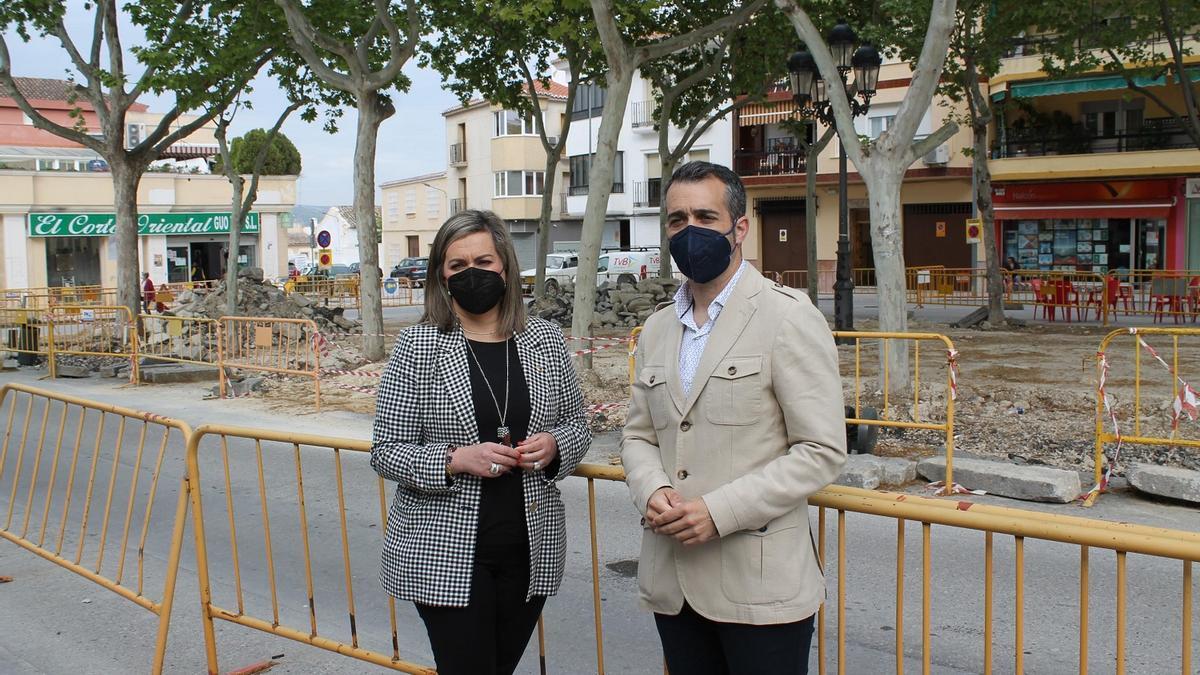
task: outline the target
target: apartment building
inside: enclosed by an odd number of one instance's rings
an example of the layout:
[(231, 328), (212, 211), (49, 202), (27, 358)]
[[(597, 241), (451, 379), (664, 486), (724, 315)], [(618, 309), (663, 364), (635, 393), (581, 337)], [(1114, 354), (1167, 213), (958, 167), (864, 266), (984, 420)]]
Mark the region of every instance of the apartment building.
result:
[[(1022, 268), (1104, 272), (1123, 269), (1200, 269), (1200, 152), (1178, 123), (1155, 99), (1177, 110), (1186, 110), (1179, 88), (1162, 78), (1138, 83), (1151, 96), (1128, 89), (1122, 76), (1100, 73), (1055, 80), (1042, 71), (1041, 51), (1054, 36), (1036, 36), (1016, 41), (1000, 72), (988, 84), (998, 112), (992, 131), (990, 167), (1002, 254), (1015, 257)], [(1186, 57), (1191, 81), (1200, 80), (1200, 57), (1194, 53), (1200, 44), (1194, 38), (1186, 44), (1194, 54)], [(1171, 57), (1166, 41), (1152, 45), (1165, 61)]]
[[(655, 115), (654, 89), (650, 81), (640, 76), (635, 78), (624, 114), (618, 141), (611, 197), (608, 201), (602, 248), (658, 247), (660, 243), (660, 210), (663, 181)], [(572, 124), (566, 147), (567, 162), (563, 199), (568, 218), (582, 218), (587, 202), (591, 161), (595, 153), (601, 118), (606, 102), (606, 92), (601, 85), (584, 84), (579, 87), (570, 115)], [(733, 154), (732, 118), (728, 116), (713, 124), (695, 143), (683, 161), (703, 160), (731, 166)], [(682, 131), (672, 127), (668, 134), (672, 147), (678, 142)]]
[(428, 256), (434, 237), (449, 213), (449, 200), (446, 171), (382, 183), (381, 188), (383, 199), (383, 221), (381, 266), (386, 273), (404, 258)]
[[(738, 108), (733, 121), (734, 150), (732, 165), (747, 186), (750, 232), (744, 245), (746, 258), (756, 261), (762, 271), (807, 270), (806, 174), (808, 158), (801, 148), (794, 123), (804, 121), (796, 114), (791, 92), (782, 87), (768, 93), (765, 101)], [(966, 241), (965, 220), (972, 215), (971, 162), (961, 151), (972, 143), (969, 131), (964, 129), (907, 169), (901, 191), (905, 264), (910, 265), (942, 265), (948, 267), (972, 267), (981, 256)], [(822, 152), (817, 154), (816, 227), (817, 260), (822, 291), (829, 291), (836, 265), (839, 200), (838, 180), (839, 146), (836, 134)], [(877, 92), (866, 115), (855, 119), (855, 131), (874, 140), (889, 128), (910, 85), (912, 73), (907, 63), (886, 59), (880, 70)], [(853, 268), (874, 268), (869, 206), (865, 183), (849, 163), (847, 196), (851, 262)], [(951, 116), (953, 109), (936, 98), (924, 114), (917, 131), (918, 139), (935, 131)], [(819, 122), (811, 133), (818, 139), (826, 130)], [(859, 284), (869, 280), (863, 275), (857, 275)]]
[[(504, 218), (509, 227), (522, 268), (534, 266), (536, 254), (536, 236), (546, 182), (545, 170), (546, 154), (531, 117), (485, 101), (473, 101), (444, 112), (448, 152), (448, 165), (444, 179), (450, 214), (465, 209), (490, 209)], [(565, 112), (566, 86), (559, 82), (552, 82), (539, 92), (549, 137), (561, 136)], [(551, 237), (552, 245), (572, 247), (579, 241), (580, 221), (565, 220), (560, 198), (553, 204)]]
[[(11, 98), (0, 96), (0, 224), (3, 253), (0, 257), (0, 286), (7, 288), (83, 285), (116, 286), (117, 266), (113, 185), (107, 165), (94, 151), (35, 128)], [(183, 281), (191, 278), (194, 265), (206, 279), (221, 276), (228, 242), (230, 187), (226, 177), (209, 174), (208, 162), (218, 151), (212, 127), (207, 125), (168, 149), (142, 179), (138, 192), (139, 220), (139, 268), (157, 283)], [(290, 211), (295, 201), (296, 176), (262, 178), (255, 207), (243, 225), (238, 254), (239, 265), (260, 266), (268, 276), (286, 275), (287, 241), (284, 231), (290, 224)], [(68, 112), (79, 105), (85, 127), (98, 133), (98, 116), (85, 100), (72, 102), (71, 84), (59, 79), (15, 78), (22, 93), (37, 109), (59, 123), (74, 124)], [(162, 119), (142, 104), (134, 104), (127, 119), (126, 142), (132, 146)], [(175, 124), (184, 125), (195, 118), (183, 116)]]

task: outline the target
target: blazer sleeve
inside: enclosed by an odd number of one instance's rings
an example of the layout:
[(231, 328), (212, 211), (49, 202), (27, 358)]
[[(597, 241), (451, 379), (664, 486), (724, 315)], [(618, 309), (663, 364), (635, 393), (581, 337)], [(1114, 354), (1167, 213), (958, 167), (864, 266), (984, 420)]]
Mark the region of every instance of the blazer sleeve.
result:
[(428, 403), (422, 395), (423, 388), (419, 364), (421, 357), (409, 331), (405, 331), (398, 340), (381, 379), (377, 400), (371, 452), (371, 466), (383, 478), (394, 481), (410, 489), (431, 494), (444, 494), (457, 490), (455, 482), (446, 472), (446, 458), (451, 445), (445, 443), (425, 444), (422, 426), (423, 409)]
[[(644, 515), (651, 495), (660, 488), (671, 486), (670, 480), (663, 467), (658, 439), (648, 406), (646, 387), (638, 376), (634, 381), (626, 423), (622, 431), (621, 448), (622, 463), (626, 474), (626, 481), (636, 508)], [(634, 363), (643, 363), (643, 342), (639, 342)]]
[(806, 302), (788, 313), (772, 345), (771, 374), (775, 398), (782, 411), (788, 447), (783, 455), (703, 496), (720, 536), (746, 529), (755, 529), (795, 509), (798, 504), (826, 486), (836, 478), (846, 460), (846, 444), (843, 396), (835, 343), (824, 318), (816, 308)]
[(551, 358), (557, 361), (558, 376), (554, 393), (558, 401), (558, 417), (548, 432), (555, 438), (558, 456), (542, 475), (545, 482), (557, 482), (571, 476), (590, 448), (591, 434), (584, 409), (584, 400), (572, 358), (568, 351), (561, 330), (554, 326), (551, 331), (549, 342), (552, 346)]

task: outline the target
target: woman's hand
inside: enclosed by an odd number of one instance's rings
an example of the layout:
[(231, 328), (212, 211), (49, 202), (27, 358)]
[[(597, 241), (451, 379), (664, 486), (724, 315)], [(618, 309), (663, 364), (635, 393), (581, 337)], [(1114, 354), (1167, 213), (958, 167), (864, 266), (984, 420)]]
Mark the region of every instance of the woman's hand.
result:
[(557, 457), (557, 442), (552, 434), (546, 432), (539, 432), (519, 443), (516, 448), (520, 453), (520, 467), (530, 471), (536, 471), (544, 469)]
[[(485, 478), (493, 478), (507, 473), (517, 466), (521, 458), (521, 454), (516, 449), (496, 443), (489, 442), (470, 446), (460, 447), (452, 453), (449, 467), (452, 473), (465, 473)], [(494, 473), (490, 470), (495, 463), (500, 469)]]

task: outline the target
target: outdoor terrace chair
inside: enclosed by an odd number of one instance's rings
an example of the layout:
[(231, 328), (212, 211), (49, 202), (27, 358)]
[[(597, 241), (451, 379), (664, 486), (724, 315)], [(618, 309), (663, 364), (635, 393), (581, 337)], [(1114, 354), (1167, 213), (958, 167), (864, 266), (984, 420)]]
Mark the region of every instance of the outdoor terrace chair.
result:
[(1185, 298), (1187, 294), (1187, 279), (1183, 277), (1155, 277), (1151, 283), (1151, 300), (1155, 323), (1163, 322), (1163, 314), (1168, 313), (1172, 315), (1175, 323), (1180, 323), (1184, 318), (1185, 310)]

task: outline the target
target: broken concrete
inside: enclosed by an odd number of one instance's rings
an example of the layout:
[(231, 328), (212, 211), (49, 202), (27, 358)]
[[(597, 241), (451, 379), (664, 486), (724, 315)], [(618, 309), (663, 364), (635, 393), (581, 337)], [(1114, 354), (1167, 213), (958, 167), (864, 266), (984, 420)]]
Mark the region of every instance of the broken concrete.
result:
[(1127, 475), (1130, 484), (1139, 491), (1152, 495), (1200, 504), (1200, 471), (1141, 463), (1130, 465)]
[(915, 461), (896, 457), (883, 457), (861, 454), (849, 455), (841, 474), (834, 484), (867, 489), (874, 489), (882, 485), (897, 486), (906, 484), (916, 479), (917, 465)]
[(55, 373), (57, 377), (66, 378), (86, 378), (92, 376), (92, 371), (86, 368), (80, 366), (66, 365), (58, 365), (55, 369)]
[(191, 383), (219, 380), (218, 368), (186, 364), (172, 364), (170, 365), (158, 365), (145, 368), (139, 368), (139, 375), (143, 383), (166, 384)]
[[(1029, 501), (1060, 503), (1068, 503), (1075, 500), (1083, 490), (1078, 472), (1044, 466), (1020, 466), (1002, 462), (956, 457), (954, 461), (954, 481), (970, 489), (980, 489), (992, 494)], [(917, 471), (928, 480), (941, 481), (945, 479), (945, 457), (923, 459), (917, 466)]]

